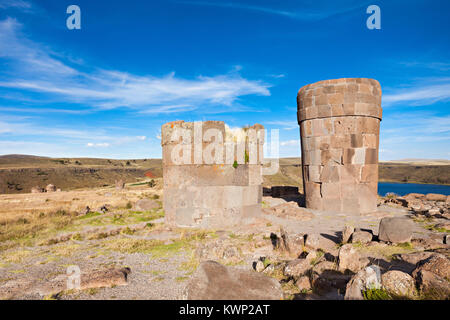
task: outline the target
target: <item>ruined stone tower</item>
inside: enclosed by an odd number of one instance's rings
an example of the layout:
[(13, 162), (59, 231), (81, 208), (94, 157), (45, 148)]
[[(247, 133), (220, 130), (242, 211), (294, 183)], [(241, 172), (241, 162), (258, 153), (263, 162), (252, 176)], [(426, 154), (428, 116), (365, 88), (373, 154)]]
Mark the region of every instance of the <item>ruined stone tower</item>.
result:
[(343, 78), (345, 79), (327, 80), (308, 85), (300, 89), (297, 96), (298, 112), (298, 122), (300, 126), (302, 157), (303, 181), (307, 208), (329, 211), (338, 211), (357, 214), (375, 211), (377, 204), (378, 164), (379, 133), (380, 123), (382, 117), (381, 100), (381, 88), (379, 82), (373, 79), (357, 78)]
[(161, 131), (161, 139), (163, 158), (164, 200), (163, 201), (166, 223), (173, 226), (184, 227), (215, 228), (231, 226), (242, 223), (245, 219), (257, 216), (261, 213), (262, 191), (262, 169), (264, 134), (264, 128), (260, 125), (240, 130), (231, 130), (221, 121), (190, 122), (174, 121), (163, 125)]

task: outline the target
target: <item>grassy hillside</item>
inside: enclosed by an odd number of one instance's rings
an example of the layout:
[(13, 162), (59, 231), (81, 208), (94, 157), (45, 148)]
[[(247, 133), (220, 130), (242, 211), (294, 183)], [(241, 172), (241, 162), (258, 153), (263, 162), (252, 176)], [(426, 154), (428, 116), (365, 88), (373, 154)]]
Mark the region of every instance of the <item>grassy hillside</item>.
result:
[[(99, 187), (113, 185), (116, 180), (122, 179), (128, 183), (138, 182), (151, 177), (157, 178), (162, 177), (162, 168), (161, 159), (112, 160), (108, 159), (80, 158), (52, 158), (16, 155), (0, 156), (0, 193), (27, 193), (35, 186), (43, 187), (51, 183), (64, 190), (70, 190), (89, 187)], [(438, 165), (423, 161), (415, 160), (410, 165), (406, 160), (399, 162), (390, 162), (380, 163), (379, 170), (379, 181), (421, 183), (450, 184), (450, 165), (448, 161), (440, 161)], [(278, 185), (302, 186), (301, 162), (300, 158), (285, 158), (280, 160), (280, 169), (277, 174), (270, 176), (264, 176), (264, 186)]]

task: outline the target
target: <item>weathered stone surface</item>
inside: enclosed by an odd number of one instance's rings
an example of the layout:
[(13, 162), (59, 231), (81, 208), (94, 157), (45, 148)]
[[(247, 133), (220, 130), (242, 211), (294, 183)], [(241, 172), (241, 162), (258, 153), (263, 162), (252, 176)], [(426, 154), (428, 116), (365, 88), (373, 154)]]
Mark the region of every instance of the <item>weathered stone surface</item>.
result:
[(425, 196), (427, 200), (432, 201), (441, 201), (445, 202), (447, 200), (447, 196), (445, 195), (439, 194), (429, 193)]
[(35, 188), (34, 186), (31, 190), (31, 193), (41, 193), (45, 192), (45, 189), (41, 188), (37, 186)]
[(373, 236), (370, 232), (364, 231), (357, 231), (352, 234), (352, 238), (351, 242), (354, 243), (360, 243), (364, 244), (368, 243), (372, 241)]
[(450, 282), (446, 279), (445, 279), (434, 273), (426, 270), (421, 270), (414, 274), (417, 285), (423, 297), (428, 300), (446, 300), (450, 299)]
[(428, 271), (433, 273), (437, 275), (442, 278), (449, 279), (450, 281), (450, 260), (443, 255), (439, 254), (435, 254), (431, 256), (431, 257), (420, 262), (415, 269), (412, 274), (414, 277), (420, 271)]
[(413, 252), (415, 253), (410, 253), (400, 254), (393, 256), (398, 260), (400, 260), (415, 266), (416, 264), (429, 258), (433, 255), (433, 252)]
[(260, 260), (258, 260), (255, 265), (255, 271), (260, 272), (264, 271), (265, 267), (263, 262)]
[(297, 287), (300, 291), (306, 291), (311, 290), (311, 286), (309, 277), (307, 276), (302, 276), (298, 279), (297, 279), (296, 283), (295, 283)]
[[(379, 128), (382, 115), (381, 104), (381, 88), (377, 80), (367, 79), (337, 79), (322, 81), (308, 85), (300, 89), (297, 97), (298, 107), (298, 120), (302, 141), (303, 184), (305, 191), (307, 208), (329, 211), (339, 211), (357, 214), (376, 211), (377, 192)], [(355, 82), (364, 80), (368, 83)]]
[(355, 230), (356, 229), (352, 226), (346, 226), (343, 231), (342, 234), (342, 243), (347, 243), (350, 239), (352, 235)]
[(279, 217), (296, 220), (301, 221), (308, 221), (314, 218), (314, 214), (308, 210), (304, 208), (298, 206), (296, 202), (291, 201), (291, 202), (284, 203), (265, 209), (265, 213), (273, 214)]
[(297, 278), (303, 275), (309, 270), (313, 267), (312, 266), (309, 260), (305, 259), (296, 259), (287, 263), (283, 271), (284, 275), (290, 277)]
[(334, 241), (320, 234), (314, 233), (313, 233), (306, 235), (306, 237), (305, 246), (309, 248), (317, 250), (317, 249), (321, 249), (325, 251), (333, 250), (336, 249), (336, 245), (337, 245)]
[(279, 249), (283, 250), (292, 255), (297, 258), (303, 251), (304, 245), (304, 235), (302, 234), (293, 233), (289, 233), (282, 228), (280, 228), (280, 236), (276, 241), (280, 242), (275, 246)]
[(125, 187), (125, 182), (122, 180), (116, 180), (115, 182), (115, 186), (116, 190), (123, 190)]
[(149, 199), (141, 199), (136, 202), (135, 207), (138, 210), (144, 211), (148, 211), (159, 208), (160, 206), (157, 201)]
[(345, 244), (339, 249), (338, 260), (338, 266), (339, 270), (343, 272), (347, 270), (349, 270), (356, 273), (357, 272), (361, 269), (360, 256), (356, 249), (354, 248), (352, 244)]
[(371, 265), (360, 271), (355, 275), (352, 278), (347, 285), (344, 300), (364, 300), (363, 291), (372, 288), (381, 288), (381, 279), (378, 266)]
[(227, 267), (213, 261), (204, 261), (198, 268), (189, 281), (184, 291), (183, 295), (184, 299), (193, 300), (279, 300), (283, 298), (283, 294), (279, 282), (275, 279), (253, 271), (247, 271), (232, 267)]
[(395, 243), (399, 243), (410, 242), (411, 240), (413, 228), (413, 224), (410, 220), (406, 218), (394, 217), (386, 217), (381, 219), (379, 227), (379, 240), (387, 242)]
[(261, 215), (262, 189), (262, 168), (264, 136), (262, 125), (256, 125), (236, 132), (226, 127), (223, 121), (186, 122), (182, 121), (175, 121), (164, 124), (161, 129), (161, 140), (163, 160), (164, 194), (163, 202), (166, 224), (178, 227), (215, 228), (230, 227), (247, 222)]
[(395, 294), (393, 295), (408, 297), (410, 298), (415, 296), (416, 292), (415, 281), (409, 274), (396, 270), (385, 272), (381, 277), (382, 286), (389, 292)]
[(46, 192), (50, 193), (51, 192), (56, 192), (57, 189), (55, 185), (51, 184), (48, 184), (45, 189), (46, 191)]

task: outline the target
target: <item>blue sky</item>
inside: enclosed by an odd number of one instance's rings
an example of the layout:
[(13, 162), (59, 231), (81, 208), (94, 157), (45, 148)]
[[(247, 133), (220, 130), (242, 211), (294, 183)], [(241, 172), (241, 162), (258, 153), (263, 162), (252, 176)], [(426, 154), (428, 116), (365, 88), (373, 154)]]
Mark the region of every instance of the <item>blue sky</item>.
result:
[[(0, 0), (0, 154), (14, 153), (61, 157), (153, 158), (161, 156), (159, 135), (161, 124), (170, 121), (223, 120), (232, 127), (261, 123), (268, 129), (280, 129), (280, 156), (300, 156), (299, 132), (296, 120), (296, 93), (303, 86), (320, 80), (346, 77), (366, 77), (378, 79), (382, 85), (384, 115), (381, 127), (380, 158), (386, 160), (409, 158), (450, 159), (450, 34), (450, 1), (400, 0), (378, 1), (347, 0), (335, 1), (206, 1), (70, 0)], [(71, 3), (81, 7), (81, 30), (68, 30), (66, 26), (66, 9)], [(366, 9), (371, 3), (381, 7), (381, 30), (368, 30)]]

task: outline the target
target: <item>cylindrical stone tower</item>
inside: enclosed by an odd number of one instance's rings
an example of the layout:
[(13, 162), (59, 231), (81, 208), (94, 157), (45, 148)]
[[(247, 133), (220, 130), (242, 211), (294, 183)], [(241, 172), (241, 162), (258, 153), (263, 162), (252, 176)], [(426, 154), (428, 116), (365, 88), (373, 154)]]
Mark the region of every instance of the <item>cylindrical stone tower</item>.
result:
[(328, 211), (334, 211), (358, 214), (376, 211), (377, 202), (379, 130), (382, 116), (381, 101), (381, 88), (379, 82), (373, 79), (357, 78), (343, 78), (345, 79), (327, 80), (308, 85), (300, 89), (297, 96), (298, 112), (298, 122), (300, 127), (304, 192), (306, 197), (306, 208)]
[(161, 139), (163, 159), (163, 178), (164, 182), (163, 205), (165, 212), (165, 217), (167, 225), (181, 227), (216, 228), (233, 226), (242, 223), (245, 219), (261, 215), (262, 189), (262, 167), (264, 135), (264, 127), (258, 125), (240, 130), (231, 130), (221, 121), (188, 122), (180, 121), (174, 121), (162, 125), (161, 134)]

